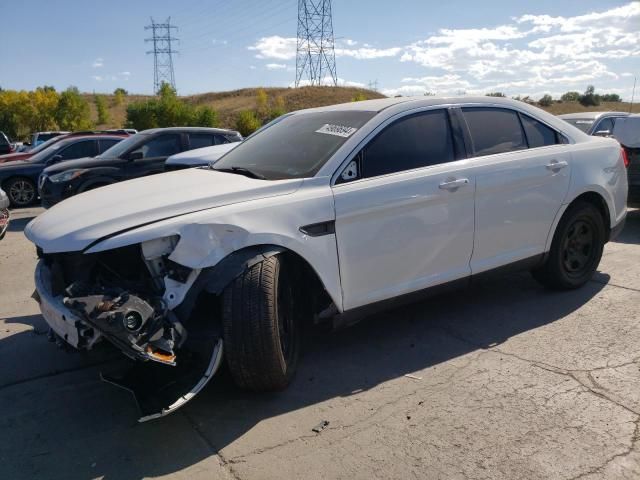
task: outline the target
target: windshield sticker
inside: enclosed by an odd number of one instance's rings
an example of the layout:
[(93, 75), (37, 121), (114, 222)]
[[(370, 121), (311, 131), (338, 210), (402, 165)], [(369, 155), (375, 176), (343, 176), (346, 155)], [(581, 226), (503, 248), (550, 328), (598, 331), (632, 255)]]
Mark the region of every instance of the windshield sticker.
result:
[(330, 124), (324, 124), (320, 129), (316, 130), (316, 133), (319, 133), (331, 135), (347, 138), (357, 131), (357, 128), (347, 126)]

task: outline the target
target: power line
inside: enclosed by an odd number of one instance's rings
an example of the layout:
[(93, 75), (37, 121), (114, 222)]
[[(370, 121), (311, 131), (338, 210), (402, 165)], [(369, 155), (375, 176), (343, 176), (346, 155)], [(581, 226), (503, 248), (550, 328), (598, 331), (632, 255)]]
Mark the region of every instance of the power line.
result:
[(331, 0), (298, 0), (298, 20), (296, 66), (296, 74), (295, 87), (299, 86), (303, 76), (307, 77), (310, 85), (321, 85), (325, 74), (331, 77), (333, 85), (337, 87), (337, 78), (335, 58), (333, 26), (331, 4)]
[(152, 30), (152, 37), (145, 39), (145, 42), (153, 42), (153, 50), (145, 52), (149, 54), (153, 53), (154, 57), (154, 90), (157, 94), (163, 83), (169, 84), (174, 90), (176, 89), (172, 54), (177, 53), (172, 47), (171, 42), (179, 40), (171, 36), (171, 30), (178, 28), (170, 24), (171, 16), (163, 23), (155, 23), (151, 16), (151, 25), (145, 26), (145, 30)]

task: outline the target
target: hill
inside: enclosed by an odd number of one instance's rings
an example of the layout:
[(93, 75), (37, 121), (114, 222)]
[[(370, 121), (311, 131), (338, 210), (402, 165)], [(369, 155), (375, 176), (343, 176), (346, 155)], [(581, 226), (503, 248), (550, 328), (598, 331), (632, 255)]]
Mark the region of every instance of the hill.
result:
[[(327, 105), (350, 102), (355, 98), (368, 99), (384, 98), (381, 93), (365, 89), (352, 87), (304, 87), (300, 88), (264, 88), (270, 102), (280, 101), (286, 111), (290, 111)], [(238, 90), (223, 92), (213, 92), (181, 97), (187, 102), (196, 105), (207, 105), (217, 111), (221, 127), (230, 128), (234, 127), (235, 118), (239, 112), (256, 108), (258, 88), (247, 88)], [(588, 111), (629, 111), (629, 103), (623, 102), (603, 102), (599, 107), (584, 107), (577, 102), (557, 102), (544, 109), (553, 114), (558, 114)], [(126, 106), (131, 102), (150, 98), (150, 96), (132, 94), (126, 96), (123, 103), (117, 106), (114, 95), (105, 95), (109, 111), (110, 120), (108, 124), (98, 126), (98, 128), (117, 127), (123, 126), (126, 119)], [(90, 103), (92, 119), (97, 123), (97, 113), (92, 94), (84, 94)], [(633, 113), (640, 113), (640, 104), (633, 105)]]

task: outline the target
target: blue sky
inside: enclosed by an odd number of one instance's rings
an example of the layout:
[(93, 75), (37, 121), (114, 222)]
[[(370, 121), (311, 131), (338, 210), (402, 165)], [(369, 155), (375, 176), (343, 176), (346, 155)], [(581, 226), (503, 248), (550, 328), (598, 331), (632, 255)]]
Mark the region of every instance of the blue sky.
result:
[[(640, 76), (640, 2), (622, 1), (464, 1), (460, 0), (383, 2), (376, 0), (333, 0), (338, 78), (343, 85), (364, 85), (377, 80), (378, 89), (387, 94), (417, 95), (428, 91), (439, 94), (502, 92), (538, 97), (545, 93), (557, 95), (568, 90), (583, 90), (592, 83), (598, 91), (616, 92), (629, 99), (635, 74)], [(289, 86), (294, 80), (297, 0), (174, 0), (93, 2), (72, 0), (43, 1), (25, 0), (3, 4), (0, 34), (0, 87), (27, 90), (45, 84), (61, 89), (73, 84), (84, 91), (109, 92), (120, 86), (136, 94), (153, 92), (153, 63), (144, 40), (150, 32), (143, 30), (151, 15), (158, 21), (170, 16), (177, 30), (179, 54), (174, 58), (177, 89), (181, 95), (256, 86)]]

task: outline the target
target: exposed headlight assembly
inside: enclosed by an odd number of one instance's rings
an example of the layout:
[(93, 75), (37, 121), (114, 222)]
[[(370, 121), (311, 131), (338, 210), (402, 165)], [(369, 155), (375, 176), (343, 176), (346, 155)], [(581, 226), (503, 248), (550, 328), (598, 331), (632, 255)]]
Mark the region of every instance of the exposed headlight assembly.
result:
[(72, 180), (78, 177), (87, 172), (87, 169), (75, 169), (56, 174), (49, 177), (50, 181), (57, 183), (67, 182)]

